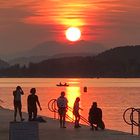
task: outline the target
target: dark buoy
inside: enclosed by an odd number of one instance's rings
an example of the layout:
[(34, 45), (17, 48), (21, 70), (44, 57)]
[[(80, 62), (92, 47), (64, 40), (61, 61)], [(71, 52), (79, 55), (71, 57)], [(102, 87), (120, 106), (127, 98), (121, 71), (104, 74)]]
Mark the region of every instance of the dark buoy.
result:
[(84, 87), (84, 92), (87, 92), (87, 87)]

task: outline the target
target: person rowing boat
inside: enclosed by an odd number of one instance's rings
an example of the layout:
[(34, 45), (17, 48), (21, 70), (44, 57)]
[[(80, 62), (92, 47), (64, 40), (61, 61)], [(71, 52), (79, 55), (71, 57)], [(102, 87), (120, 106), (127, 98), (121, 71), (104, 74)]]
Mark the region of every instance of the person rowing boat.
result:
[(60, 82), (60, 83), (55, 86), (69, 86), (67, 83), (63, 84)]

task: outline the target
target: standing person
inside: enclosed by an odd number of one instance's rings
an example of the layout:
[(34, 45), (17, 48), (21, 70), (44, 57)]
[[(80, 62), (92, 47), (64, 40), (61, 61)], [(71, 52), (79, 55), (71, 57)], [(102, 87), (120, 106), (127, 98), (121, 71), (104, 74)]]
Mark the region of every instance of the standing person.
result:
[(79, 124), (80, 118), (79, 109), (83, 110), (79, 107), (80, 98), (78, 97), (77, 97), (74, 103), (73, 112), (73, 113), (75, 117), (75, 126), (73, 127), (77, 128), (81, 127)]
[(57, 103), (58, 111), (60, 118), (60, 128), (66, 128), (65, 123), (65, 119), (68, 105), (68, 101), (66, 97), (65, 96), (65, 92), (63, 91), (62, 90), (61, 95), (57, 100)]
[(91, 126), (91, 130), (94, 130), (95, 127), (95, 130), (98, 130), (98, 128), (101, 128), (102, 130), (106, 128), (105, 127), (103, 120), (102, 122), (102, 110), (101, 109), (97, 107), (97, 102), (93, 102), (93, 103), (90, 109), (89, 114), (89, 121)]
[(16, 90), (13, 91), (14, 101), (14, 121), (16, 121), (17, 111), (18, 109), (21, 121), (25, 121), (24, 120), (22, 117), (22, 110), (21, 112), (22, 106), (21, 99), (21, 95), (25, 94), (24, 93), (21, 87), (19, 85), (18, 87), (17, 85)]
[(29, 116), (28, 121), (32, 121), (36, 120), (37, 114), (37, 104), (39, 107), (41, 111), (42, 109), (40, 105), (40, 101), (39, 103), (38, 97), (36, 94), (35, 96), (36, 90), (35, 88), (32, 88), (30, 91), (31, 94), (29, 95), (27, 100), (28, 108), (28, 114)]

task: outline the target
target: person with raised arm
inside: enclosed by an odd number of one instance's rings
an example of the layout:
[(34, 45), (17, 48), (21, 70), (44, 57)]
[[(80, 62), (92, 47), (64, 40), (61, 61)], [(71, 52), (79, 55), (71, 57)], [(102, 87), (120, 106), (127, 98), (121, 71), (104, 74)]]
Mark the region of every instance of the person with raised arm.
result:
[(24, 93), (21, 87), (19, 85), (18, 87), (17, 85), (16, 90), (13, 91), (14, 101), (14, 121), (16, 121), (17, 113), (18, 110), (19, 112), (19, 113), (21, 121), (25, 121), (24, 120), (22, 116), (22, 110), (21, 112), (22, 108), (21, 97), (21, 95), (24, 95)]

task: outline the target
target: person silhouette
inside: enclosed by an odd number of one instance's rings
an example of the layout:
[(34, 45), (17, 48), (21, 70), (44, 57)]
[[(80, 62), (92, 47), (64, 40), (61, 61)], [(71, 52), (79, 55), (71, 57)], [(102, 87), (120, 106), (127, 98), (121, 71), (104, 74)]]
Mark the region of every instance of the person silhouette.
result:
[(19, 113), (21, 121), (25, 121), (24, 120), (22, 116), (22, 110), (21, 112), (22, 106), (21, 99), (21, 95), (24, 95), (24, 93), (21, 87), (19, 85), (18, 87), (17, 85), (16, 90), (13, 91), (14, 101), (14, 121), (16, 121), (17, 113), (17, 109), (19, 112)]
[(37, 117), (37, 104), (39, 107), (41, 111), (42, 109), (37, 95), (35, 95), (36, 93), (36, 89), (35, 88), (31, 88), (30, 93), (32, 93), (28, 96), (27, 101), (28, 106), (27, 104), (28, 108), (28, 114), (29, 118), (28, 116), (28, 121), (35, 121)]
[(74, 117), (75, 115), (75, 126), (73, 127), (77, 128), (82, 127), (79, 125), (80, 117), (79, 110), (81, 109), (82, 110), (79, 106), (80, 99), (81, 98), (77, 97), (74, 103), (73, 112)]
[(65, 123), (65, 119), (68, 105), (68, 101), (66, 97), (65, 96), (65, 92), (63, 91), (62, 90), (61, 95), (57, 100), (57, 103), (58, 111), (60, 118), (60, 128), (66, 128)]
[(89, 120), (91, 126), (91, 130), (94, 130), (95, 127), (95, 130), (98, 130), (98, 128), (101, 128), (102, 130), (106, 128), (105, 127), (104, 123), (102, 119), (102, 110), (101, 109), (97, 107), (97, 102), (93, 102), (93, 103), (91, 107), (89, 112), (89, 116), (88, 120)]

